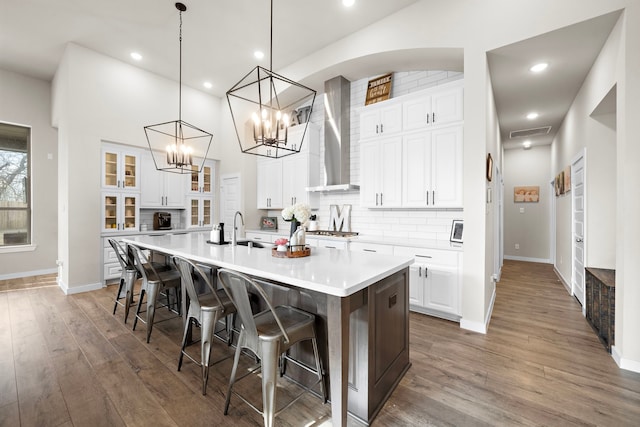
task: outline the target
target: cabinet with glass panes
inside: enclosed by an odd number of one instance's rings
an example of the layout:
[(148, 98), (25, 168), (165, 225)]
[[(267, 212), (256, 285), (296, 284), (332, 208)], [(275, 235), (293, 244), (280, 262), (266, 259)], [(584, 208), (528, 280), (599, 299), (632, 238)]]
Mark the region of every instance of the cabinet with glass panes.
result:
[(139, 173), (140, 151), (132, 147), (120, 146), (116, 144), (108, 144), (104, 143), (102, 150), (102, 188), (112, 190), (126, 190), (139, 191), (140, 186)]
[(139, 195), (136, 194), (112, 192), (105, 192), (102, 196), (102, 205), (103, 217), (102, 232), (112, 232), (128, 230), (137, 230), (139, 218)]
[(214, 164), (212, 160), (206, 160), (201, 170), (199, 170), (199, 166), (195, 164), (192, 167), (192, 171), (188, 190), (189, 194), (212, 195), (214, 190), (213, 185)]
[(189, 219), (188, 228), (201, 227), (207, 227), (212, 225), (212, 199), (208, 197), (189, 197), (188, 201)]

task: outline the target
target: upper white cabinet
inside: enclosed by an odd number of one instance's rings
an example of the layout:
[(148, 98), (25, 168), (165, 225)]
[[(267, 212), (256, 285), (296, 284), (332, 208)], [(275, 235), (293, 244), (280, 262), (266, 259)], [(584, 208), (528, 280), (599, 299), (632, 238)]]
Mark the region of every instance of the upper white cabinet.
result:
[(408, 134), (403, 137), (403, 166), (402, 203), (403, 207), (422, 208), (437, 207), (447, 208), (462, 207), (462, 185), (463, 177), (462, 164), (463, 134), (462, 125), (455, 125), (439, 129)]
[(120, 232), (126, 230), (137, 231), (139, 226), (139, 209), (139, 195), (132, 192), (117, 191), (113, 192), (102, 192), (102, 204), (101, 204), (103, 216), (102, 227), (102, 232)]
[(257, 199), (257, 209), (282, 209), (282, 159), (258, 159), (257, 164), (257, 185), (256, 189)]
[(102, 185), (103, 189), (112, 190), (123, 190), (140, 191), (140, 157), (141, 151), (134, 148), (116, 145), (117, 144), (103, 144), (102, 149)]
[[(190, 175), (190, 182), (188, 187), (187, 194), (193, 195), (197, 194), (202, 195), (212, 196), (214, 192), (214, 179), (213, 175), (214, 171), (214, 165), (213, 160), (205, 160), (204, 164), (201, 171), (199, 170), (198, 165), (194, 164), (192, 167), (192, 172)], [(197, 164), (201, 164), (199, 160)]]
[(400, 207), (402, 202), (402, 140), (400, 136), (362, 142), (360, 147), (361, 161), (360, 167), (361, 171), (360, 196), (361, 206), (375, 208), (387, 208)]
[[(257, 209), (280, 209), (296, 203), (307, 203), (313, 208), (317, 208), (318, 200), (318, 194), (305, 191), (306, 187), (318, 186), (320, 160), (318, 155), (319, 149), (319, 127), (309, 124), (303, 140), (300, 152), (278, 159), (258, 158), (257, 163)], [(299, 141), (304, 131), (304, 126), (294, 126), (288, 130), (290, 140)]]
[(389, 136), (398, 133), (402, 130), (402, 104), (394, 100), (390, 100), (379, 104), (374, 104), (363, 109), (360, 116), (360, 139)]
[(185, 194), (187, 187), (187, 181), (186, 176), (192, 176), (160, 171), (157, 171), (151, 152), (147, 151), (141, 156), (141, 208), (168, 208), (185, 209)]
[(402, 127), (403, 131), (407, 131), (425, 129), (437, 126), (445, 125), (463, 120), (463, 89), (461, 81), (457, 81), (449, 85), (445, 85), (446, 89), (439, 88), (435, 88), (425, 93), (422, 92), (416, 95), (411, 95), (402, 103), (403, 109), (402, 116), (403, 120)]
[[(463, 81), (456, 81), (451, 83), (397, 98), (387, 105), (388, 101), (362, 108), (360, 112), (361, 206), (372, 208), (462, 208), (463, 116)], [(380, 127), (381, 122), (385, 123), (385, 127)]]

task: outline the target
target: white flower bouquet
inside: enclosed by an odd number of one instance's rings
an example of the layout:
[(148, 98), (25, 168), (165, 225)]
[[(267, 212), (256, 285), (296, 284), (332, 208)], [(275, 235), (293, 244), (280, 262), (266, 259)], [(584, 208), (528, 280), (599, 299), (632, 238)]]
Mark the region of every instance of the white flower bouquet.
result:
[(297, 203), (283, 209), (281, 214), (283, 219), (286, 221), (296, 221), (301, 224), (305, 224), (310, 218), (311, 214), (311, 210), (308, 204), (301, 203)]

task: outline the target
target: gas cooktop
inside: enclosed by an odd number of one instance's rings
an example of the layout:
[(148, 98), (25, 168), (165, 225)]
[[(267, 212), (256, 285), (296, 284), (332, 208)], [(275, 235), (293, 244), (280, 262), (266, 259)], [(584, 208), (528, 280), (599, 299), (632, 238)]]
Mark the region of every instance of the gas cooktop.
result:
[(312, 231), (307, 231), (306, 234), (309, 235), (332, 236), (330, 237), (353, 237), (358, 235), (358, 233), (356, 232), (349, 232), (329, 230), (316, 230)]

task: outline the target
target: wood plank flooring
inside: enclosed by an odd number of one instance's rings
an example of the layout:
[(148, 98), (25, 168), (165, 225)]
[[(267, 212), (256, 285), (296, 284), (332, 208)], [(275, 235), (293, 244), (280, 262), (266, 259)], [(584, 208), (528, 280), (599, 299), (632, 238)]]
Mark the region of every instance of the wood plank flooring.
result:
[[(549, 265), (506, 261), (487, 336), (460, 329), (456, 323), (412, 313), (410, 338), (412, 366), (373, 424), (381, 426), (640, 426), (640, 374), (619, 370), (581, 314), (580, 305), (566, 292)], [(123, 309), (111, 315), (116, 287), (65, 297), (49, 277), (0, 282), (0, 426), (214, 426), (219, 425), (262, 426), (261, 417), (235, 398), (226, 417), (222, 412), (231, 362), (229, 358), (211, 369), (207, 396), (200, 395), (200, 369), (186, 359), (181, 372), (176, 371), (182, 323), (161, 310), (166, 321), (155, 324), (150, 345), (145, 342), (145, 324), (140, 324), (135, 332), (122, 321)], [(278, 426), (330, 426), (330, 405), (322, 405), (314, 396), (306, 396), (275, 419)], [(243, 379), (242, 391), (260, 403), (260, 379)], [(231, 350), (216, 341), (213, 359), (231, 354)], [(290, 388), (285, 384), (278, 392), (281, 403)], [(349, 425), (360, 425), (351, 419)]]

